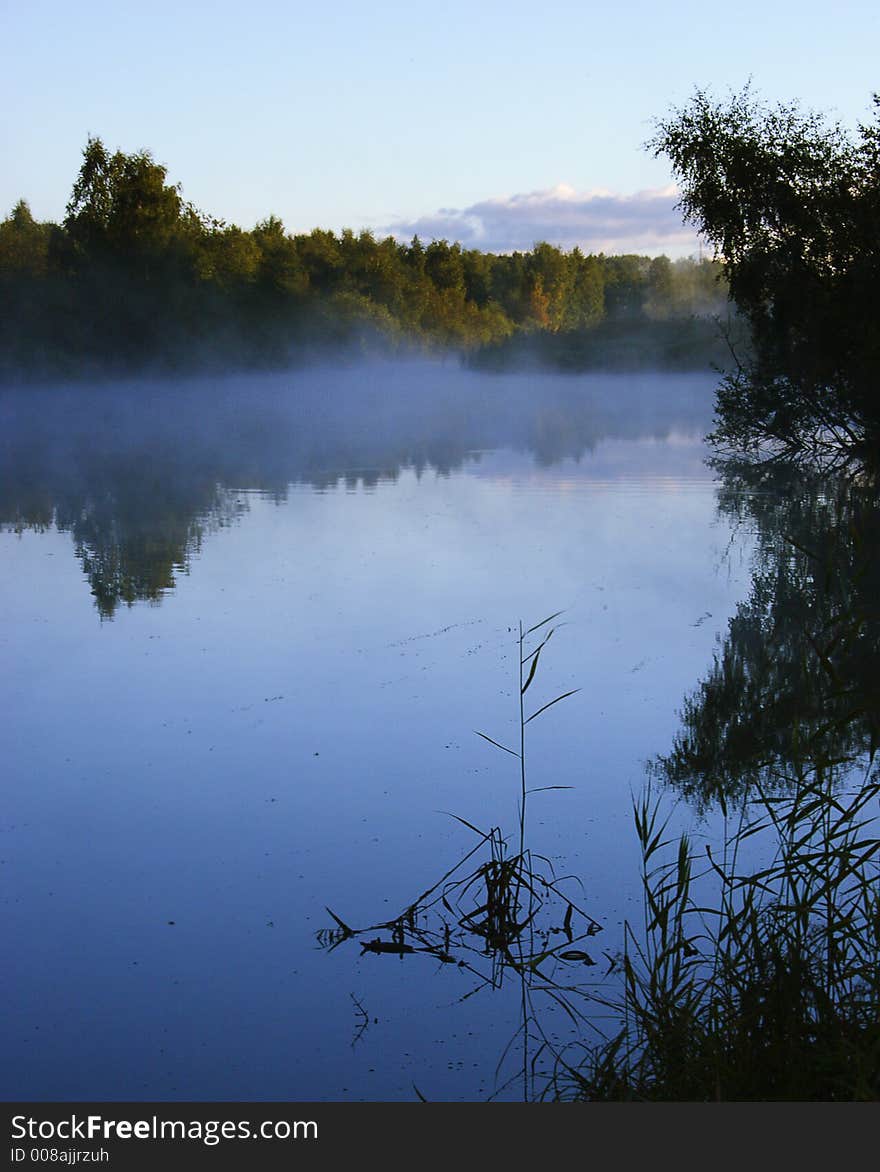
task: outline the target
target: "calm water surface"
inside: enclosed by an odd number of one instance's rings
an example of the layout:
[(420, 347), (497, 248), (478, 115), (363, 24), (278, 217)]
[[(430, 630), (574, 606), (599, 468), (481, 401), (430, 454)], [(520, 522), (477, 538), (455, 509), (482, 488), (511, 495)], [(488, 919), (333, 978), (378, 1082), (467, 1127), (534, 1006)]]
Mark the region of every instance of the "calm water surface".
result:
[[(581, 689), (529, 727), (529, 785), (553, 789), (529, 797), (528, 837), (603, 929), (591, 943), (599, 974), (637, 904), (638, 863), (629, 802), (645, 783), (645, 761), (671, 748), (683, 699), (705, 673), (750, 580), (753, 528), (720, 509), (701, 438), (711, 425), (713, 379), (693, 376), (484, 376), (442, 366), (351, 369), (207, 381), (3, 393), (0, 537), (5, 793), (0, 829), (6, 976), (2, 1004), (3, 1095), (8, 1099), (375, 1100), (428, 1099), (515, 1098), (520, 1003), (516, 982), (481, 989), (470, 970), (427, 955), (375, 955), (352, 941), (325, 948), (332, 912), (358, 929), (393, 918), (474, 846), (474, 834), (455, 818), (517, 836), (518, 763), (474, 734), (477, 729), (509, 745), (518, 734), (516, 627), (564, 610), (530, 693), (537, 707), (567, 689)], [(560, 1044), (576, 1035), (566, 1016), (548, 1000), (542, 1025)]]

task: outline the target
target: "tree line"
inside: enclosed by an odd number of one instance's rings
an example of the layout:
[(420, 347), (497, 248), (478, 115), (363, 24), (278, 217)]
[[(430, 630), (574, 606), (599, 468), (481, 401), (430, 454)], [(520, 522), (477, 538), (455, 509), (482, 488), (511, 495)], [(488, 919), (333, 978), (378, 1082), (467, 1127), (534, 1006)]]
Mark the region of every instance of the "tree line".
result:
[[(111, 153), (99, 138), (89, 138), (62, 223), (37, 222), (23, 199), (0, 225), (0, 294), (6, 307), (0, 323), (0, 374), (38, 377), (147, 368), (175, 370), (208, 366), (277, 366), (338, 346), (483, 352), (502, 362), (508, 354), (522, 358), (524, 341), (543, 343), (543, 356), (577, 365), (598, 364), (609, 339), (632, 350), (635, 340), (678, 336), (673, 365), (705, 364), (715, 336), (708, 319), (724, 307), (727, 293), (720, 264), (713, 260), (582, 253), (538, 242), (531, 251), (494, 255), (444, 240), (403, 242), (364, 231), (290, 233), (274, 214), (246, 230), (195, 209), (148, 151)], [(696, 333), (675, 334), (674, 324), (702, 322)]]

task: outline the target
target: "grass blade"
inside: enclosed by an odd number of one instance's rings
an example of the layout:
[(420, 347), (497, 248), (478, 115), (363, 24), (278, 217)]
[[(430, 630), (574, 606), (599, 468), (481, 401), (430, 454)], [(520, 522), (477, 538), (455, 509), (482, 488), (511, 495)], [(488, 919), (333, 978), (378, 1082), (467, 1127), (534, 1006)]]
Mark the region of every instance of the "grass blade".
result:
[(534, 655), (528, 676), (521, 690), (521, 694), (524, 695), (533, 681), (537, 668), (542, 647), (539, 647)]
[(565, 612), (562, 610), (554, 613), (530, 628), (524, 633), (524, 637), (530, 634), (544, 626), (563, 613)]
[(477, 735), (496, 747), (518, 758), (519, 760), (520, 754), (502, 745), (484, 733), (474, 730)]
[(525, 720), (524, 724), (527, 724), (538, 716), (557, 703), (566, 698), (580, 691), (580, 688), (575, 688), (558, 696), (543, 706)]

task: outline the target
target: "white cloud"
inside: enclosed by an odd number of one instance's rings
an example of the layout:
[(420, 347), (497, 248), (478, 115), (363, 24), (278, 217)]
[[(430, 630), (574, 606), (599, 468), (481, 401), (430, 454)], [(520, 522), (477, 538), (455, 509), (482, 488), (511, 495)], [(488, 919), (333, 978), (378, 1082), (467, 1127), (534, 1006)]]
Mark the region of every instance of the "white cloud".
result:
[(433, 215), (392, 223), (384, 230), (398, 238), (407, 241), (417, 234), (422, 240), (443, 239), (491, 252), (527, 251), (542, 240), (567, 250), (577, 245), (585, 252), (660, 254), (680, 256), (698, 252), (699, 239), (692, 227), (683, 224), (680, 212), (674, 209), (680, 195), (674, 186), (623, 195), (601, 188), (580, 193), (563, 183), (546, 190), (484, 200), (463, 209), (441, 208)]

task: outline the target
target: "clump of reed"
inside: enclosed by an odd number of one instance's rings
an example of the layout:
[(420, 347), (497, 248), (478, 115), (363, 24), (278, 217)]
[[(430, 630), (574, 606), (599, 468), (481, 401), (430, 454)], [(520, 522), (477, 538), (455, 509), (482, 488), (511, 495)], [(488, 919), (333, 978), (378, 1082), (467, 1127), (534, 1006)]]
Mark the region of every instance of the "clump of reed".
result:
[[(522, 1078), (524, 1098), (537, 1098), (536, 1087), (545, 1085), (545, 1073), (539, 1071), (538, 1059), (549, 1051), (551, 1068), (556, 1057), (555, 1045), (542, 1028), (537, 997), (550, 999), (579, 1027), (591, 1027), (584, 1008), (590, 982), (584, 978), (597, 963), (585, 946), (602, 926), (565, 892), (569, 877), (557, 876), (550, 860), (533, 852), (527, 844), (526, 807), (530, 793), (570, 787), (554, 785), (529, 788), (526, 765), (527, 725), (578, 689), (562, 693), (527, 713), (527, 694), (536, 680), (540, 658), (556, 628), (550, 625), (561, 611), (525, 630), (518, 624), (518, 724), (516, 749), (478, 731), (477, 736), (518, 760), (518, 813), (515, 850), (499, 826), (484, 832), (459, 815), (451, 815), (477, 837), (476, 843), (451, 868), (392, 919), (355, 929), (328, 907), (333, 924), (317, 933), (318, 946), (330, 951), (350, 941), (359, 943), (362, 955), (371, 954), (428, 959), (457, 968), (473, 979), (462, 1001), (485, 989), (500, 989), (509, 979), (519, 982), (520, 1019), (517, 1031), (499, 1063), (498, 1071), (517, 1038), (521, 1042), (522, 1063), (513, 1078)], [(529, 650), (530, 637), (537, 636), (537, 645)], [(506, 1087), (510, 1080), (499, 1083), (496, 1094)]]
[[(542, 1026), (541, 1000), (559, 1006), (580, 1031), (592, 1026), (584, 1010), (589, 975), (596, 963), (586, 944), (602, 927), (561, 889), (566, 878), (556, 878), (549, 860), (525, 851), (512, 853), (499, 827), (483, 833), (461, 819), (478, 837), (476, 844), (445, 874), (393, 919), (354, 929), (328, 907), (334, 924), (317, 932), (318, 946), (330, 951), (350, 941), (360, 945), (361, 954), (405, 958), (414, 964), (431, 960), (466, 977), (468, 986), (459, 999), (462, 1003), (482, 991), (499, 990), (515, 981), (519, 1023), (497, 1063), (495, 1097), (520, 1084), (524, 1101), (539, 1098), (558, 1057), (555, 1043)], [(517, 1052), (519, 1056), (510, 1073), (510, 1063)]]
[(511, 854), (506, 840), (498, 827), (484, 833), (464, 822), (478, 837), (478, 841), (453, 867), (394, 918), (356, 929), (327, 907), (334, 924), (317, 932), (319, 946), (331, 951), (347, 941), (357, 941), (362, 955), (419, 956), (463, 969), (477, 978), (477, 983), (465, 996), (470, 997), (482, 987), (500, 988), (508, 972), (527, 976), (558, 997), (567, 990), (558, 978), (559, 965), (591, 967), (595, 963), (585, 949), (574, 947), (597, 933), (602, 927), (561, 889), (562, 880), (553, 875), (551, 862), (528, 851)]
[(667, 837), (669, 820), (650, 788), (634, 804), (634, 820), (641, 848), (645, 922), (638, 932), (628, 924), (616, 971), (623, 987), (610, 1000), (620, 1026), (608, 1041), (562, 1057), (548, 1093), (555, 1098), (582, 1100), (722, 1100), (855, 1101), (880, 1099), (880, 885), (878, 881), (880, 773), (872, 762), (842, 785), (833, 762), (813, 761), (796, 766), (783, 793), (756, 785), (734, 818), (723, 808), (725, 828), (719, 847), (697, 849), (690, 836)]

